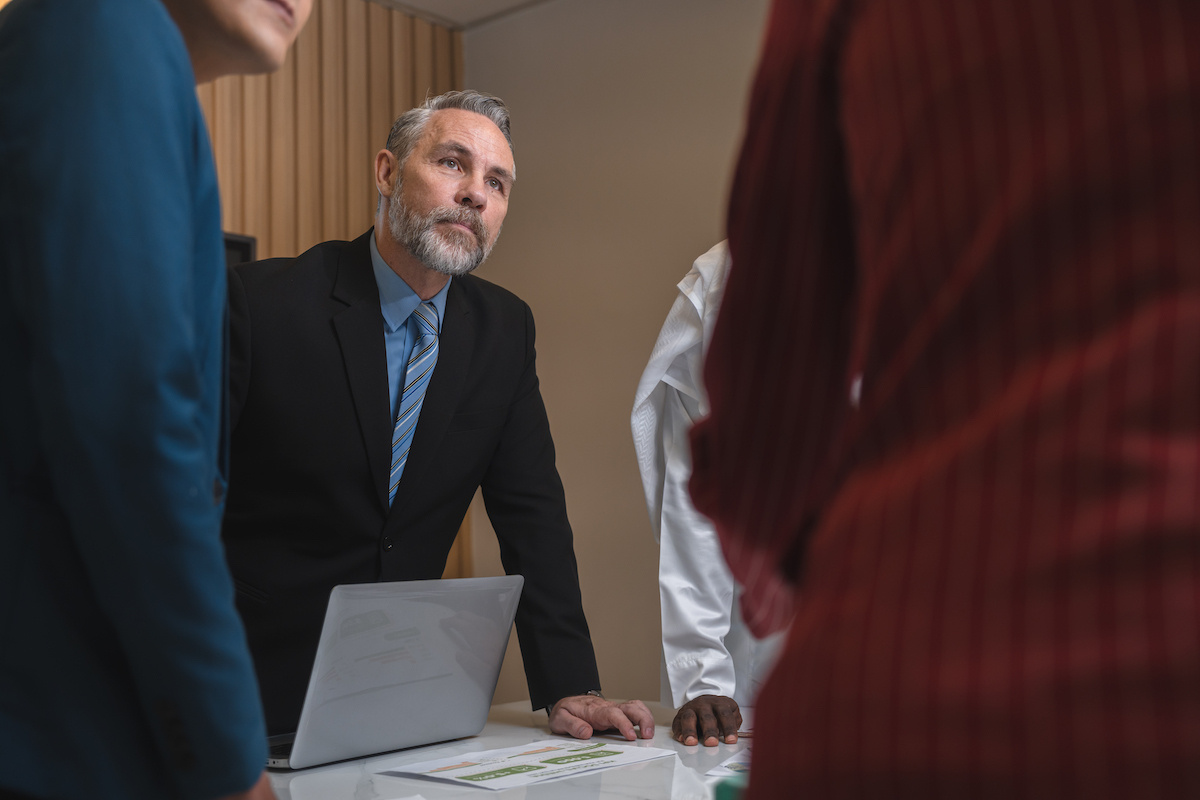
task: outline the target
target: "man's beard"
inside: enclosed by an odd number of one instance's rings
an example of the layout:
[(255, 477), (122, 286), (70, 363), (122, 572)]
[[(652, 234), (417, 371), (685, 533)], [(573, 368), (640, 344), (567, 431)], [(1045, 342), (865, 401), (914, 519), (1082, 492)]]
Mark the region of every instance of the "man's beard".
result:
[[(424, 216), (412, 211), (399, 198), (398, 185), (388, 213), (389, 229), (393, 239), (402, 245), (419, 261), (431, 270), (450, 276), (466, 275), (480, 265), (490, 254), (494, 240), (478, 212), (466, 207), (437, 207)], [(471, 235), (455, 227), (439, 232), (437, 225), (444, 222), (464, 224), (472, 231)]]

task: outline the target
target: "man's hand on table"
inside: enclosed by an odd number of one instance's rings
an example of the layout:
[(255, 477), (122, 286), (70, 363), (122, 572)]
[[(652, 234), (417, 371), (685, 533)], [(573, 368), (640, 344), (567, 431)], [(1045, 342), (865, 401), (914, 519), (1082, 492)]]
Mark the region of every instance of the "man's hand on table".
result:
[(729, 744), (737, 743), (738, 731), (742, 723), (742, 718), (738, 704), (730, 697), (714, 695), (702, 695), (684, 704), (677, 712), (672, 723), (672, 738), (685, 745), (695, 745), (699, 743), (709, 747), (716, 746), (722, 742)]
[(589, 739), (594, 731), (616, 730), (628, 740), (634, 740), (639, 737), (634, 728), (639, 728), (641, 738), (648, 739), (654, 736), (654, 722), (651, 713), (642, 701), (636, 700), (616, 703), (594, 695), (578, 695), (561, 698), (549, 712), (550, 731), (580, 739)]

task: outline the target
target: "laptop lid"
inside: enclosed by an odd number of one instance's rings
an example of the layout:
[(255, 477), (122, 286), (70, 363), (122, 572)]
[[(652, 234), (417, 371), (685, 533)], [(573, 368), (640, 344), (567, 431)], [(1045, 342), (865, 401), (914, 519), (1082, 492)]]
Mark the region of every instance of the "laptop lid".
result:
[(522, 576), (512, 576), (339, 585), (332, 590), (309, 685), (289, 757), (272, 756), (267, 766), (296, 769), (474, 735), (484, 728), (523, 585)]

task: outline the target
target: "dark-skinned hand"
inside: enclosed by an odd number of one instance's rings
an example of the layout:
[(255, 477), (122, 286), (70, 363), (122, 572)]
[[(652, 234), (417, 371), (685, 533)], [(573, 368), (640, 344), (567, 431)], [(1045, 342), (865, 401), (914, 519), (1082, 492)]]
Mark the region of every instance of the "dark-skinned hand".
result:
[(715, 746), (722, 742), (732, 744), (737, 742), (739, 728), (742, 723), (742, 718), (738, 704), (731, 697), (712, 695), (702, 695), (686, 703), (678, 710), (672, 723), (672, 738), (685, 745), (694, 745), (700, 743), (710, 747)]

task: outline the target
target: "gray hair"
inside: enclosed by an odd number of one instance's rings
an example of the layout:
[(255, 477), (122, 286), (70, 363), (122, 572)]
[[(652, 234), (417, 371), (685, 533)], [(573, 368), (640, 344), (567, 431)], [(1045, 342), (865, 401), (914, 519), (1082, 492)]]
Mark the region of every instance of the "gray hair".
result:
[(507, 107), (499, 98), (473, 90), (448, 92), (425, 100), (422, 104), (402, 114), (394, 121), (385, 147), (397, 157), (399, 168), (402, 170), (415, 145), (420, 139), (431, 116), (438, 110), (457, 109), (481, 114), (493, 122), (504, 135), (511, 152), (513, 148), (510, 130), (510, 119)]

